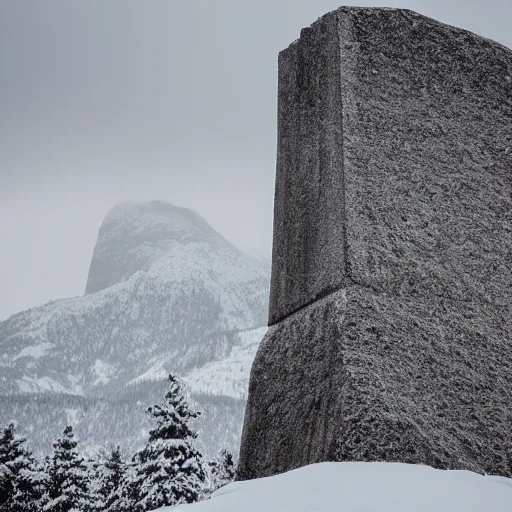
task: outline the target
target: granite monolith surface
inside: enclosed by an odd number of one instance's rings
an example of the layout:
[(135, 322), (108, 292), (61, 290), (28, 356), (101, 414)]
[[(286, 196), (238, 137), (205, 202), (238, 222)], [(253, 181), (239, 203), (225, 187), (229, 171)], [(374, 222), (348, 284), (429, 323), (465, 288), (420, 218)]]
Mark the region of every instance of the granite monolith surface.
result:
[(509, 475), (512, 466), (512, 50), (474, 34), (403, 9), (343, 7), (320, 18), (279, 56), (277, 168), (269, 329), (253, 364), (240, 456), (238, 479), (267, 476), (310, 463), (329, 460), (396, 461)]

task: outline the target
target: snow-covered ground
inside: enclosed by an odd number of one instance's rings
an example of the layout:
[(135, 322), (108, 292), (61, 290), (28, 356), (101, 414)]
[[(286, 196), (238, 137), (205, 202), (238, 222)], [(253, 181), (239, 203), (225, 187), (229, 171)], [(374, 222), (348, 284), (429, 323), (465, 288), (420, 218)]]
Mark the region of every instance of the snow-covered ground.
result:
[(369, 463), (347, 462), (315, 464), (272, 477), (230, 484), (218, 490), (210, 500), (190, 505), (161, 508), (160, 512), (281, 512), (512, 512), (512, 479), (481, 475), (466, 471), (445, 471), (433, 469), (427, 466), (392, 463)]

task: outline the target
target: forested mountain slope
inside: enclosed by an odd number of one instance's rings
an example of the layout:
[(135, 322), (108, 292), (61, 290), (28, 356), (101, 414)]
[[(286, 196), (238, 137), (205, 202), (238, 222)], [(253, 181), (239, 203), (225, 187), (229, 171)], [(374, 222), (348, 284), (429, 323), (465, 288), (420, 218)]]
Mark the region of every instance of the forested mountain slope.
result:
[[(147, 203), (124, 203), (113, 208), (102, 223), (93, 255), (84, 296), (59, 300), (16, 314), (0, 324), (0, 393), (4, 402), (0, 419), (3, 423), (19, 415), (25, 423), (30, 417), (24, 405), (33, 393), (44, 393), (52, 405), (46, 416), (58, 415), (61, 423), (70, 410), (76, 410), (75, 417), (85, 427), (87, 410), (100, 411), (107, 400), (111, 411), (122, 410), (132, 390), (147, 387), (147, 381), (163, 382), (169, 372), (177, 373), (189, 380), (195, 393), (203, 397), (204, 407), (209, 408), (214, 399), (205, 399), (207, 395), (225, 395), (231, 398), (233, 411), (242, 410), (248, 372), (254, 352), (264, 332), (261, 328), (250, 334), (243, 333), (266, 325), (269, 275), (269, 262), (251, 257), (235, 247), (212, 228), (195, 212), (158, 201)], [(239, 432), (242, 413), (234, 411), (227, 430)], [(45, 422), (45, 410), (38, 411), (38, 397), (32, 406), (38, 422)], [(159, 392), (145, 400), (136, 399), (142, 407), (162, 398)], [(229, 369), (231, 364), (241, 364), (245, 368), (233, 377)], [(75, 399), (79, 406), (58, 405)]]

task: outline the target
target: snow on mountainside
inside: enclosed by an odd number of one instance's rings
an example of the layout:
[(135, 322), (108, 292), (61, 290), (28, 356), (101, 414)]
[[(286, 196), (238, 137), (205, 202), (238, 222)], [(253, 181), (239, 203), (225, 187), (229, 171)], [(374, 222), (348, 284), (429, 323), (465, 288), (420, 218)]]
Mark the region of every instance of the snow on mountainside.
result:
[(100, 228), (96, 245), (90, 267), (86, 288), (86, 294), (95, 292), (127, 279), (139, 270), (146, 269), (169, 250), (169, 242), (185, 246), (192, 243), (229, 248), (236, 251), (233, 246), (202, 219), (197, 213), (192, 210), (175, 206), (162, 201), (153, 201), (149, 203), (137, 202), (125, 202), (112, 209), (107, 215)]
[(247, 395), (250, 370), (259, 345), (268, 328), (264, 327), (257, 329), (238, 333), (241, 343), (233, 348), (230, 354), (226, 358), (206, 364), (204, 367), (194, 369), (182, 376), (192, 392), (201, 393), (213, 393), (240, 399), (246, 399)]
[[(114, 208), (107, 216), (100, 230), (87, 285), (89, 292), (83, 297), (59, 300), (15, 315), (0, 324), (0, 344), (2, 348), (0, 392), (56, 390), (76, 394), (101, 393), (103, 387), (122, 386), (141, 377), (158, 365), (164, 374), (170, 371), (185, 372), (228, 356), (238, 341), (236, 332), (258, 327), (266, 323), (269, 269), (266, 265), (244, 254), (220, 236), (193, 212), (179, 208), (157, 202), (148, 204), (130, 203)], [(97, 283), (108, 281), (110, 285), (93, 293), (90, 289), (101, 288)], [(112, 283), (104, 269), (108, 269), (117, 279)]]
[(491, 512), (510, 512), (512, 508), (512, 479), (481, 475), (467, 471), (446, 471), (434, 469), (427, 466), (392, 463), (343, 462), (315, 464), (272, 477), (230, 484), (216, 491), (211, 499), (194, 504), (160, 508), (158, 512), (314, 512)]
[[(246, 349), (246, 334), (238, 334), (266, 324), (270, 267), (268, 263), (243, 253), (214, 230), (195, 212), (159, 201), (147, 203), (124, 203), (112, 209), (107, 215), (100, 229), (89, 272), (85, 296), (55, 301), (20, 313), (0, 323), (0, 394), (47, 392), (109, 399), (128, 387), (156, 379), (163, 379), (170, 371), (185, 375), (196, 393), (243, 397), (246, 384), (232, 383), (229, 390), (212, 374), (216, 363), (225, 380), (225, 361), (237, 360)], [(247, 378), (246, 370), (241, 372), (237, 383)], [(0, 422), (8, 421), (7, 412), (0, 414)], [(245, 364), (250, 366), (252, 359), (245, 357)], [(207, 375), (199, 376), (204, 367)]]

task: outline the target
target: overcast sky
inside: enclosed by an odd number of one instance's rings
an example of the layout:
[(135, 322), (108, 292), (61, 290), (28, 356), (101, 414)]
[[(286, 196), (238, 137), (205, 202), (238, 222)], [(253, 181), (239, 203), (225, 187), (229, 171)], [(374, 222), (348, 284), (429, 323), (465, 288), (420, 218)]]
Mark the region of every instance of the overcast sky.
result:
[[(57, 298), (82, 294), (99, 225), (110, 207), (125, 199), (161, 199), (197, 210), (206, 220), (235, 244), (253, 247), (270, 255), (276, 140), (276, 89), (278, 52), (299, 36), (300, 29), (341, 4), (339, 0), (124, 0), (40, 1), (0, 0), (0, 320), (16, 312)], [(512, 48), (512, 1), (411, 0), (388, 2), (386, 6), (407, 7), (445, 22), (472, 30)], [(377, 5), (372, 2), (352, 2), (358, 5)]]

